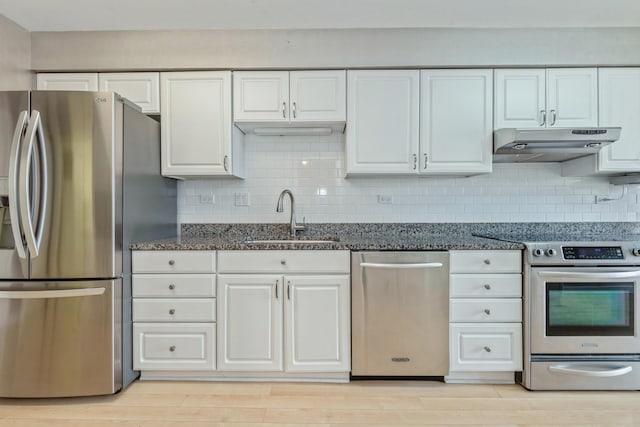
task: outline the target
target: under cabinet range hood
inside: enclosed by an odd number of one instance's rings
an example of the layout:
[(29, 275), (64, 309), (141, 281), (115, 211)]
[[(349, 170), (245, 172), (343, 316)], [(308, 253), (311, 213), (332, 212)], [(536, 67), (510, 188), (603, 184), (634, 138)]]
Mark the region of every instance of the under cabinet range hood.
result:
[(559, 162), (597, 153), (603, 147), (610, 144), (619, 139), (621, 127), (582, 127), (580, 128), (507, 128), (496, 130), (494, 134), (494, 152), (493, 161), (497, 163), (502, 162)]

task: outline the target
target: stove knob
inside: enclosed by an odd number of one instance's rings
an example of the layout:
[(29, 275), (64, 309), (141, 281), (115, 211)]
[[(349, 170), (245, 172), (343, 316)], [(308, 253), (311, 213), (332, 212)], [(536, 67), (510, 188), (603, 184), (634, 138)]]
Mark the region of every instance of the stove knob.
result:
[(543, 254), (543, 250), (538, 248), (534, 249), (532, 251), (533, 256), (538, 257), (542, 256)]
[(640, 256), (640, 248), (636, 248), (632, 249), (632, 254), (635, 256)]
[(555, 256), (557, 252), (555, 249), (547, 249), (545, 252), (546, 255), (549, 256)]

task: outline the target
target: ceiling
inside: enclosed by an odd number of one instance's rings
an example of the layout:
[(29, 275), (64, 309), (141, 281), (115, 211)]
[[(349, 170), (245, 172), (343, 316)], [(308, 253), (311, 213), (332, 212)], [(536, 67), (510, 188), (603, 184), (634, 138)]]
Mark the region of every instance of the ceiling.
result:
[(640, 27), (640, 1), (636, 0), (0, 0), (0, 13), (30, 31), (172, 30), (187, 29), (290, 29), (361, 28), (508, 28), (605, 27)]

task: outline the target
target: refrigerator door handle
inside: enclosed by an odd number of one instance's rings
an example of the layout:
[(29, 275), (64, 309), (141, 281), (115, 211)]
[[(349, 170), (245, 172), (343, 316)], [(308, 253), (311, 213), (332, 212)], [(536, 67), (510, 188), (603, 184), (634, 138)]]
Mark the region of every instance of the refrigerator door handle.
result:
[(23, 259), (27, 257), (26, 251), (22, 236), (22, 228), (18, 197), (21, 192), (19, 185), (19, 179), (20, 159), (19, 155), (21, 146), (23, 141), (23, 134), (28, 121), (28, 111), (25, 110), (20, 113), (14, 132), (10, 153), (10, 158), (8, 184), (9, 207), (11, 226), (15, 244), (16, 251), (19, 257)]
[[(20, 213), (24, 230), (25, 238), (32, 259), (39, 255), (46, 211), (47, 190), (47, 162), (45, 146), (40, 113), (33, 109), (26, 133), (25, 139), (27, 143), (21, 147), (19, 181), (23, 186), (24, 190), (20, 192), (19, 198), (20, 202)], [(29, 193), (30, 185), (32, 178), (36, 186), (36, 200), (30, 200)], [(36, 171), (31, 174), (31, 160), (35, 155), (36, 161)], [(37, 224), (34, 224), (33, 213), (37, 214)], [(37, 150), (35, 143), (36, 136), (38, 140)]]
[(56, 290), (34, 291), (0, 291), (0, 299), (42, 299), (61, 298), (78, 297), (102, 295), (106, 292), (104, 287), (98, 287), (96, 288), (84, 288), (78, 289)]

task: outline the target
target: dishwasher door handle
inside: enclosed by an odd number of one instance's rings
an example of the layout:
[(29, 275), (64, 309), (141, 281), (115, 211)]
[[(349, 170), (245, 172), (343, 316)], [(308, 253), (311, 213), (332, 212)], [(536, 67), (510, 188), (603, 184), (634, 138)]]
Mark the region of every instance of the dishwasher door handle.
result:
[(406, 269), (429, 268), (438, 268), (443, 267), (443, 263), (438, 262), (422, 263), (376, 263), (364, 262), (360, 264), (361, 268), (371, 268), (394, 269)]

